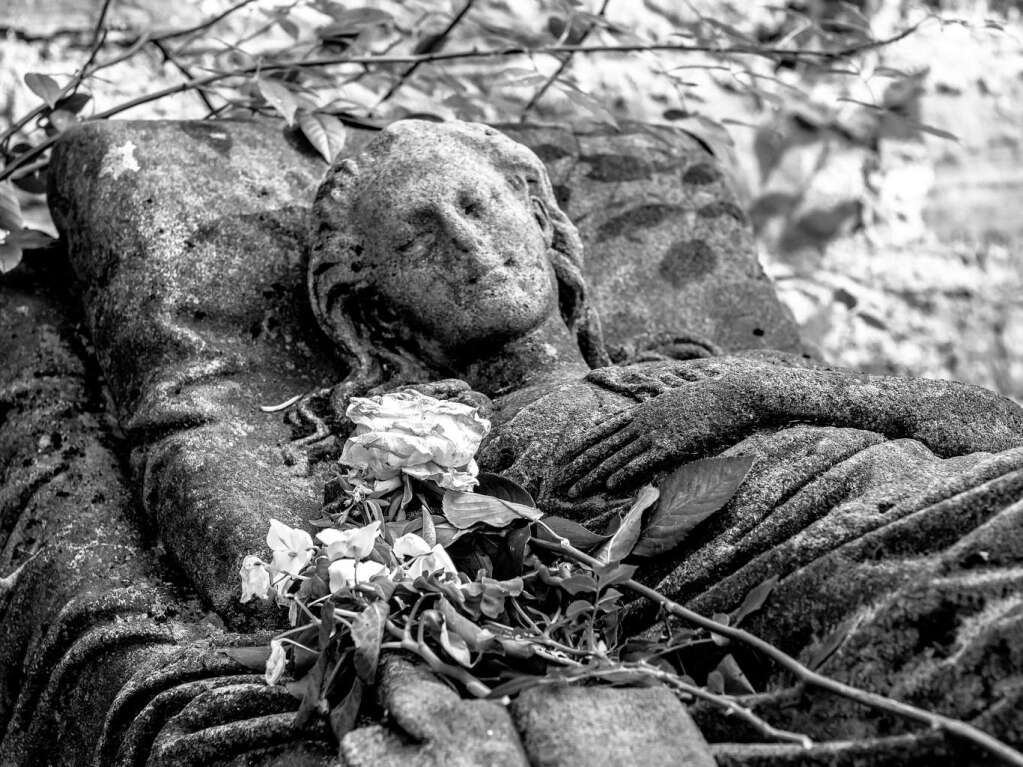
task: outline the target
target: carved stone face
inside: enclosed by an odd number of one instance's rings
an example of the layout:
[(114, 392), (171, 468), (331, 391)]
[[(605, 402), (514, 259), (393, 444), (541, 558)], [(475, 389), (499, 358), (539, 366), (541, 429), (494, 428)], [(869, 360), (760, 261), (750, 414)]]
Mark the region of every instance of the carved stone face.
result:
[(421, 349), (442, 361), (480, 352), (482, 344), (498, 343), (518, 337), (541, 325), (556, 309), (557, 288), (554, 272), (546, 254), (551, 242), (551, 226), (546, 209), (531, 193), (525, 174), (503, 172), (481, 158), (468, 156), (463, 150), (460, 154), (410, 158), (411, 162), (392, 162), (361, 195), (355, 207), (366, 260), (373, 270), (374, 293), (398, 319)]

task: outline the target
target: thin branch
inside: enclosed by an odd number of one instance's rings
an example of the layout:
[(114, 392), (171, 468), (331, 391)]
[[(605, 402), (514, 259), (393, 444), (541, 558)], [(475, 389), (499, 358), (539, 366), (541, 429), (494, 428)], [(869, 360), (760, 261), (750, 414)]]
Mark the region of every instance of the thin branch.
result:
[[(154, 39), (149, 41), (159, 50), (163, 57), (165, 62), (169, 63), (177, 69), (183, 75), (190, 80), (194, 80), (196, 78), (189, 69), (177, 59), (177, 58), (164, 44), (160, 39)], [(212, 113), (216, 111), (216, 107), (211, 102), (203, 89), (197, 87), (196, 92), (198, 96), (207, 109)]]
[[(421, 63), (476, 58), (493, 58), (522, 55), (554, 55), (566, 53), (623, 53), (661, 50), (681, 52), (706, 52), (721, 55), (733, 54), (806, 58), (833, 60), (893, 43), (912, 34), (924, 22), (922, 21), (886, 39), (863, 43), (834, 51), (764, 48), (753, 46), (740, 46), (728, 47), (662, 44), (583, 46), (575, 45), (551, 46), (533, 49), (524, 47), (486, 50), (463, 50), (444, 53), (398, 56), (345, 56), (325, 57), (297, 62), (275, 62), (258, 64), (187, 81), (131, 100), (94, 115), (93, 120), (103, 119), (128, 110), (134, 107), (226, 79), (261, 72), (313, 68), (345, 64), (372, 64)], [(50, 137), (19, 157), (0, 171), (0, 180), (6, 179), (18, 168), (39, 156), (55, 143), (57, 137)], [(115, 62), (107, 62), (100, 66), (105, 67)], [(116, 60), (129, 57), (125, 54)]]
[[(451, 20), (445, 29), (440, 32), (437, 38), (432, 44), (433, 50), (439, 50), (447, 38), (466, 15), (476, 0), (466, 0), (463, 6)], [(425, 62), (416, 62), (406, 69), (376, 104), (376, 109), (392, 97), (418, 69)]]
[[(716, 634), (744, 644), (761, 652), (803, 682), (861, 704), (925, 724), (932, 728), (943, 730), (968, 741), (994, 755), (1007, 764), (1023, 767), (1023, 753), (965, 722), (921, 709), (879, 694), (862, 690), (814, 672), (777, 647), (750, 633), (705, 617), (660, 594), (653, 589), (629, 578), (619, 585), (654, 602), (667, 612)], [(531, 537), (530, 544), (543, 549), (556, 552), (592, 567), (601, 567), (601, 562), (573, 547), (563, 539), (556, 543)]]
[[(570, 63), (574, 54), (569, 54), (564, 56), (556, 70), (533, 95), (520, 113), (520, 121), (524, 121), (528, 112), (532, 110), (540, 99), (544, 96), (551, 86), (558, 80)], [(578, 42), (580, 44), (584, 43), (591, 33), (597, 26), (595, 22), (591, 22), (584, 31)], [(610, 0), (604, 0), (596, 16), (604, 17)], [(571, 30), (571, 24), (567, 23), (566, 29)]]
[(774, 727), (751, 710), (741, 705), (729, 696), (716, 694), (694, 685), (685, 682), (674, 675), (646, 664), (640, 664), (636, 667), (656, 678), (663, 683), (691, 696), (704, 700), (724, 709), (726, 713), (736, 716), (749, 724), (766, 737), (784, 742), (792, 742), (809, 749), (812, 745), (812, 740), (803, 734)]

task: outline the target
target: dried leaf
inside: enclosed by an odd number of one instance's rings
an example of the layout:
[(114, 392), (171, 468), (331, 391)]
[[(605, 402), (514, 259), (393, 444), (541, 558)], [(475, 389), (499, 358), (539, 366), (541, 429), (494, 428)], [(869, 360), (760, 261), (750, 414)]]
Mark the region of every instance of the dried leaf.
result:
[(299, 128), (312, 145), (316, 148), (328, 163), (332, 162), (337, 153), (344, 147), (346, 136), (346, 130), (344, 125), (336, 116), (317, 112), (312, 112), (300, 107), (294, 115)]
[(477, 523), (482, 523), (495, 527), (504, 527), (514, 520), (523, 518), (534, 521), (542, 517), (542, 512), (531, 506), (477, 493), (466, 493), (454, 491), (446, 491), (443, 497), (442, 506), (444, 517), (456, 528), (465, 529)]
[(62, 89), (54, 79), (48, 75), (32, 72), (24, 75), (24, 80), (29, 89), (43, 100), (52, 110), (56, 105), (60, 97)]
[(673, 549), (700, 523), (724, 506), (733, 496), (752, 466), (753, 458), (748, 456), (710, 458), (692, 462), (684, 465), (661, 483), (660, 501), (633, 552), (637, 556), (653, 556)]
[(729, 616), (731, 620), (730, 625), (736, 626), (746, 617), (761, 608), (779, 580), (779, 576), (775, 575), (770, 577), (748, 592), (740, 606)]
[(296, 112), (299, 108), (299, 104), (291, 90), (282, 83), (276, 80), (259, 80), (258, 85), (259, 91), (263, 97), (277, 112), (283, 116), (289, 127), (294, 125)]
[(355, 646), (354, 663), (356, 674), (368, 685), (373, 684), (379, 659), (381, 644), (389, 611), (388, 603), (380, 601), (374, 601), (353, 620), (351, 631), (352, 639)]
[(331, 710), (329, 718), (331, 728), (338, 742), (349, 732), (354, 728), (362, 702), (364, 689), (363, 681), (357, 676), (353, 679), (351, 688), (339, 704)]
[(657, 488), (650, 485), (645, 485), (640, 489), (632, 506), (626, 514), (617, 530), (610, 539), (596, 552), (595, 556), (600, 562), (605, 563), (624, 560), (632, 551), (642, 532), (643, 513), (656, 502), (660, 494)]

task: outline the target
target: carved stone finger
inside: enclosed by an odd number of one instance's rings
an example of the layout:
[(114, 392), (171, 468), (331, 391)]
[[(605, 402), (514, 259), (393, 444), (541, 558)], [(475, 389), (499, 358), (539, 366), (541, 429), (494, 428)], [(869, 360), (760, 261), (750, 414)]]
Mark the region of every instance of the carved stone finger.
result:
[(637, 455), (641, 456), (650, 449), (652, 442), (651, 438), (645, 435), (637, 437), (630, 429), (627, 433), (631, 441), (592, 469), (568, 490), (569, 497), (574, 498), (587, 493), (601, 490), (606, 480), (622, 467), (629, 464)]
[(668, 457), (667, 451), (662, 447), (655, 444), (647, 446), (646, 451), (636, 455), (622, 467), (615, 471), (607, 478), (606, 485), (609, 490), (616, 491), (633, 484), (638, 476), (643, 476), (647, 477), (654, 471), (662, 466)]
[[(558, 458), (561, 463), (568, 464), (564, 476), (569, 477), (569, 471), (576, 469), (577, 459), (586, 457), (593, 448), (611, 438), (619, 431), (629, 425), (632, 421), (634, 409), (630, 407), (611, 416), (601, 424), (584, 432), (570, 441)], [(578, 466), (587, 466), (593, 461), (587, 460)], [(575, 476), (581, 476), (586, 470), (579, 470)]]

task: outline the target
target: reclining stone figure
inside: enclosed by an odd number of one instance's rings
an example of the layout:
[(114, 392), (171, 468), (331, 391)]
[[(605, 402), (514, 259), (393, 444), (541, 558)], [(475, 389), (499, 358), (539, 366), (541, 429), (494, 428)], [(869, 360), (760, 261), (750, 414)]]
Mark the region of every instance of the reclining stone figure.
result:
[[(579, 237), (555, 201), (542, 163), (529, 151), (482, 124), (396, 122), (355, 157), (336, 162), (317, 194), (309, 275), (313, 305), (322, 326), (352, 363), (352, 372), (337, 390), (341, 396), (380, 385), (455, 377), (493, 399), (495, 428), (481, 450), (480, 466), (516, 479), (534, 494), (542, 508), (597, 523), (629, 501), (629, 491), (687, 460), (719, 453), (754, 456), (753, 469), (738, 496), (681, 549), (662, 556), (645, 575), (669, 595), (710, 612), (733, 610), (749, 590), (771, 575), (782, 579), (755, 628), (790, 652), (812, 655), (837, 625), (851, 621), (845, 644), (827, 661), (833, 673), (956, 715), (976, 718), (1019, 744), (1023, 717), (1007, 717), (1003, 710), (1023, 705), (1019, 649), (1005, 646), (1009, 632), (1023, 630), (1023, 581), (1008, 536), (1018, 540), (1023, 502), (1023, 408), (984, 390), (955, 382), (868, 376), (813, 365), (800, 358), (760, 353), (607, 367), (596, 310), (587, 299)], [(890, 732), (891, 722), (861, 722), (843, 703), (814, 701), (811, 730), (836, 738)], [(961, 696), (962, 686), (982, 687), (993, 675), (1012, 683), (989, 696)], [(656, 615), (636, 609), (632, 627), (647, 625)]]
[[(561, 211), (544, 167), (531, 152), (484, 126), (405, 122), (335, 164), (315, 198), (308, 274), (313, 313), (350, 370), (335, 398), (411, 383), (493, 402), (495, 428), (479, 462), (528, 486), (543, 507), (596, 525), (627, 502), (638, 483), (657, 480), (679, 463), (714, 454), (753, 456), (754, 466), (736, 497), (681, 546), (645, 567), (644, 579), (703, 612), (727, 611), (769, 575), (781, 580), (748, 628), (835, 677), (967, 719), (1017, 745), (1023, 742), (1020, 542), (1023, 508), (1023, 419), (1016, 405), (983, 390), (957, 383), (873, 377), (823, 368), (799, 356), (764, 351), (608, 367), (577, 230)], [(292, 283), (303, 266), (301, 203), (317, 168), (253, 124), (84, 124), (66, 136), (54, 157), (54, 216), (71, 241), (71, 261), (82, 287), (85, 319), (126, 433), (144, 534), (125, 536), (136, 516), (95, 525), (104, 538), (73, 528), (91, 559), (41, 555), (20, 580), (16, 604), (29, 606), (55, 582), (72, 603), (16, 630), (0, 649), (5, 659), (35, 648), (23, 674), (4, 679), (2, 760), (98, 764), (230, 762), (232, 758), (319, 764), (337, 749), (324, 728), (300, 733), (290, 728), (291, 697), (265, 685), (217, 648), (267, 640), (217, 630), (218, 620), (237, 632), (268, 627), (272, 616), (237, 604), (236, 573), (243, 554), (258, 549), (271, 515), (296, 525), (317, 513), (321, 477), (285, 463), (276, 444), (290, 428), (255, 408), (327, 382), (334, 369), (327, 344), (303, 325), (307, 310)], [(341, 748), (349, 765), (446, 761), (486, 753), (518, 765), (549, 747), (543, 727), (569, 734), (576, 715), (580, 734), (638, 711), (619, 735), (658, 748), (683, 731), (707, 761), (676, 700), (646, 691), (566, 691), (550, 698), (524, 696), (507, 711), (495, 704), (453, 700), (435, 684), (397, 666), (385, 672), (381, 698), (390, 722), (357, 728)], [(759, 712), (774, 723), (828, 741), (805, 753), (789, 745), (758, 746), (728, 721), (695, 712), (720, 764), (920, 763), (972, 757), (943, 740), (839, 701), (805, 694), (778, 672), (757, 680)], [(223, 169), (216, 206), (202, 205), (205, 181), (182, 171), (194, 157)], [(178, 594), (182, 581), (220, 615), (203, 618)], [(107, 169), (107, 158), (136, 150), (139, 172)], [(590, 176), (612, 179), (610, 155), (591, 155)], [(632, 630), (656, 630), (655, 616), (633, 610)], [(643, 303), (650, 290), (622, 280), (622, 296)], [(114, 545), (130, 568), (112, 569), (100, 553)], [(83, 562), (89, 565), (85, 582), (54, 575)], [(156, 534), (179, 572), (149, 552)], [(638, 274), (649, 282), (665, 279), (656, 263)], [(70, 750), (56, 746), (55, 731), (81, 744)], [(678, 752), (664, 749), (654, 764), (678, 762)], [(446, 753), (440, 731), (460, 727)], [(85, 712), (90, 701), (104, 701), (110, 710)], [(596, 227), (610, 237), (624, 225)]]

